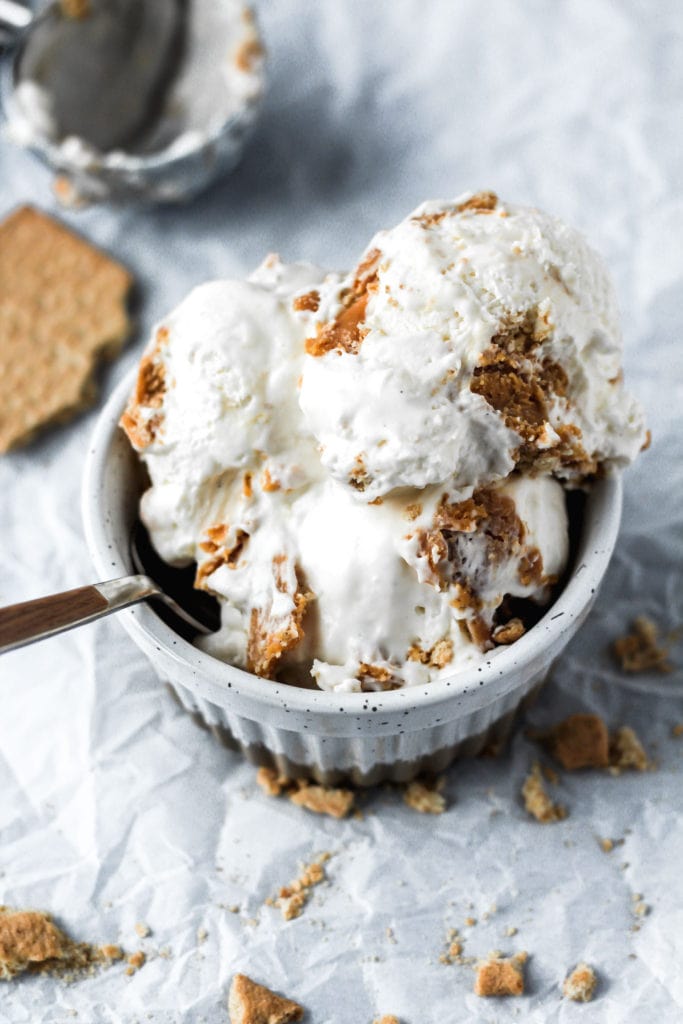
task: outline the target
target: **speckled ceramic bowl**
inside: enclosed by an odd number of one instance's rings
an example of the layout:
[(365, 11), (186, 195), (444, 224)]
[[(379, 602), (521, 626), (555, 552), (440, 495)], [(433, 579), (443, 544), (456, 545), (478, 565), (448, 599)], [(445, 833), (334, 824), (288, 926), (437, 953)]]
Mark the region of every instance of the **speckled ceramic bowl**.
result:
[[(597, 482), (587, 500), (573, 568), (567, 584), (542, 619), (512, 646), (498, 649), (483, 665), (431, 684), (383, 693), (335, 693), (303, 689), (265, 680), (226, 664), (195, 648), (161, 620), (152, 606), (143, 604), (119, 613), (120, 621), (150, 660), (159, 677), (170, 685), (181, 704), (225, 743), (239, 748), (253, 762), (277, 768), (285, 775), (313, 777), (330, 785), (346, 778), (361, 786), (386, 780), (406, 781), (421, 773), (439, 771), (460, 755), (475, 755), (487, 744), (505, 737), (520, 706), (543, 684), (551, 665), (587, 617), (615, 545), (621, 514), (622, 488), (619, 476)], [(129, 540), (141, 490), (138, 462), (118, 424), (134, 379), (132, 374), (117, 388), (102, 413), (93, 436), (85, 470), (83, 504), (87, 540), (100, 580), (131, 573)]]

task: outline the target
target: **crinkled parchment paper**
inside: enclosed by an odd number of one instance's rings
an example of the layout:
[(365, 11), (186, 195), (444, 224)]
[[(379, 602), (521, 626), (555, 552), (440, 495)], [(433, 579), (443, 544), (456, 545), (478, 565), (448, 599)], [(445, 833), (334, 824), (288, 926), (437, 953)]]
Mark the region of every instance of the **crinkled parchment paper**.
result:
[[(683, 1018), (683, 739), (671, 737), (671, 726), (683, 720), (683, 674), (626, 678), (612, 664), (606, 645), (638, 614), (649, 614), (666, 630), (683, 623), (683, 348), (681, 344), (683, 51), (680, 0), (581, 0), (571, 3), (325, 0), (263, 0), (260, 13), (271, 56), (271, 89), (261, 125), (239, 171), (190, 207), (155, 211), (90, 209), (67, 219), (135, 268), (143, 293), (138, 337), (102, 379), (104, 395), (135, 361), (152, 322), (205, 278), (246, 273), (270, 250), (335, 266), (350, 264), (378, 227), (392, 224), (426, 196), (451, 196), (467, 188), (495, 188), (505, 197), (546, 207), (584, 230), (615, 271), (623, 310), (627, 379), (647, 407), (654, 445), (627, 475), (625, 516), (618, 550), (596, 608), (528, 718), (543, 726), (574, 710), (590, 709), (637, 728), (659, 770), (613, 778), (596, 772), (563, 777), (556, 793), (571, 811), (565, 822), (544, 827), (526, 818), (517, 793), (535, 752), (520, 730), (504, 757), (458, 764), (446, 776), (447, 814), (420, 817), (389, 790), (368, 797), (363, 819), (340, 822), (316, 817), (258, 791), (253, 770), (213, 741), (178, 708), (114, 619), (5, 657), (0, 661), (0, 902), (50, 909), (74, 937), (148, 950), (148, 963), (130, 978), (121, 965), (70, 986), (44, 977), (0, 984), (0, 1022), (226, 1022), (225, 998), (232, 973), (239, 969), (305, 1003), (315, 1024), (362, 1024), (391, 1011), (408, 1024), (448, 1021), (672, 1022)], [(80, 474), (95, 411), (0, 463), (0, 601), (9, 602), (81, 584), (92, 578), (78, 510)], [(527, 949), (529, 995), (502, 1002), (475, 998), (471, 968), (438, 963), (450, 927), (460, 928), (467, 955)], [(52, 207), (48, 173), (4, 142), (0, 150), (0, 214), (25, 200)], [(297, 874), (298, 863), (329, 849), (329, 885), (316, 888), (302, 917), (287, 923), (264, 900)], [(597, 1000), (587, 1008), (561, 1000), (558, 985), (579, 959), (592, 962), (601, 977)], [(641, 920), (633, 914), (635, 892), (651, 909)], [(601, 852), (598, 837), (625, 840), (610, 853)], [(153, 930), (144, 940), (134, 930), (140, 920)]]

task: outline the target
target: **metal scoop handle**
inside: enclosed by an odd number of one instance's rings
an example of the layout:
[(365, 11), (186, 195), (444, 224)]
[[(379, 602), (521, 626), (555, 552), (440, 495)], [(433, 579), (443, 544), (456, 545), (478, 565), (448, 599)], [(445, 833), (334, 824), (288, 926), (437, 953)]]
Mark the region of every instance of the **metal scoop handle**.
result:
[(206, 634), (209, 630), (190, 615), (156, 585), (152, 579), (143, 575), (133, 575), (5, 607), (0, 609), (0, 654), (4, 653), (100, 618), (151, 597), (159, 598), (196, 631)]

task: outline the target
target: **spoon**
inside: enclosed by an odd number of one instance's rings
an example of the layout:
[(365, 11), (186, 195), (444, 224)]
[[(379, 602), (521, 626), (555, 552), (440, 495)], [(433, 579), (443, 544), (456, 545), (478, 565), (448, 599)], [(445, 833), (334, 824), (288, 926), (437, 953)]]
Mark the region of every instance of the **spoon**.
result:
[[(191, 583), (194, 569), (175, 569), (164, 563), (154, 551), (144, 528), (139, 522), (134, 525), (130, 543), (132, 561), (135, 569), (144, 570), (135, 574), (0, 608), (0, 654), (7, 652), (95, 620), (145, 600), (161, 601), (160, 616), (173, 628), (188, 640), (197, 634), (207, 635), (218, 628), (220, 620), (218, 603), (208, 595), (193, 590)], [(193, 615), (167, 592), (171, 589), (182, 599), (184, 604), (191, 604)], [(163, 585), (152, 577), (162, 575)]]

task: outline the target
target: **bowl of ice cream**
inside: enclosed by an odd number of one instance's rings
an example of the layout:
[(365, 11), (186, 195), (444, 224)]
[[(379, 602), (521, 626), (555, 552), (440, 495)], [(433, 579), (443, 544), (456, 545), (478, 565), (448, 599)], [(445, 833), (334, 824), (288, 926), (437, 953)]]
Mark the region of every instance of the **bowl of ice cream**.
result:
[(56, 196), (66, 203), (109, 201), (173, 202), (191, 198), (237, 164), (256, 121), (264, 89), (264, 50), (251, 7), (237, 0), (55, 0), (39, 16), (17, 48), (14, 59), (2, 62), (0, 81), (7, 135), (56, 170)]
[(105, 408), (94, 436), (85, 477), (84, 508), (88, 540), (100, 576), (130, 572), (130, 533), (139, 515), (160, 558), (171, 567), (191, 567), (194, 586), (215, 596), (221, 608), (221, 627), (208, 638), (183, 638), (150, 607), (123, 613), (124, 624), (184, 705), (223, 739), (285, 774), (369, 783), (438, 770), (459, 754), (473, 753), (505, 731), (521, 703), (532, 694), (589, 611), (617, 538), (621, 504), (620, 470), (644, 444), (642, 413), (621, 384), (618, 322), (611, 283), (599, 259), (576, 233), (536, 210), (500, 204), (490, 193), (422, 207), (393, 230), (377, 234), (351, 274), (332, 274), (270, 258), (246, 281), (212, 282), (197, 289), (156, 328), (135, 378), (124, 382)]

